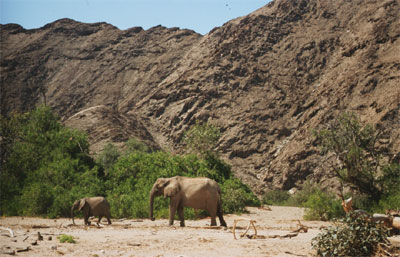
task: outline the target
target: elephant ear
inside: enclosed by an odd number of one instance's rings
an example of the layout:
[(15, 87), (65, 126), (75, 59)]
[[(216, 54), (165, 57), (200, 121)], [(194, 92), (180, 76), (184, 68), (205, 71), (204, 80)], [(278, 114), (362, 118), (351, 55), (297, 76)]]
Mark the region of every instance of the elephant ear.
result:
[(83, 210), (81, 209), (85, 206), (86, 202), (86, 199), (81, 199), (80, 202), (78, 210), (81, 211), (79, 210)]
[(172, 182), (172, 180), (164, 189), (164, 197), (170, 197), (176, 194), (180, 189), (179, 185), (176, 181)]

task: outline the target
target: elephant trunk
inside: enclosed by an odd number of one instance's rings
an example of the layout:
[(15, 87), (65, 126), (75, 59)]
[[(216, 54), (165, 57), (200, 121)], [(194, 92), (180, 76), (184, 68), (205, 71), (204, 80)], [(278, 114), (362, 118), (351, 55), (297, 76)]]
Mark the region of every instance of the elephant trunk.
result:
[(152, 190), (150, 194), (150, 218), (153, 222), (155, 219), (153, 216), (153, 206), (155, 194), (153, 190)]

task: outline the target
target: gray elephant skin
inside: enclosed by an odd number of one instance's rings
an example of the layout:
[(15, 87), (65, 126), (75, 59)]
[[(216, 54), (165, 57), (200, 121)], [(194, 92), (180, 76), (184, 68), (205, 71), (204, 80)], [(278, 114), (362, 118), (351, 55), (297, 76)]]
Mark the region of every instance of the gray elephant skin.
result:
[(108, 224), (112, 224), (111, 223), (110, 217), (111, 219), (110, 210), (110, 205), (106, 198), (102, 197), (87, 197), (79, 200), (76, 200), (73, 204), (71, 208), (71, 215), (73, 223), (74, 224), (75, 224), (74, 219), (74, 210), (83, 211), (85, 225), (90, 225), (89, 217), (94, 216), (98, 216), (99, 218), (97, 224), (98, 226), (103, 216), (107, 218), (108, 222)]
[(207, 210), (211, 218), (211, 226), (216, 226), (216, 216), (218, 216), (220, 221), (220, 226), (227, 226), (223, 218), (221, 191), (217, 182), (211, 179), (203, 177), (193, 178), (177, 176), (169, 178), (158, 178), (154, 184), (150, 193), (150, 219), (155, 220), (153, 216), (153, 205), (155, 196), (162, 196), (170, 198), (170, 202), (169, 225), (173, 225), (175, 214), (177, 210), (180, 221), (180, 226), (185, 227), (184, 216), (184, 207), (191, 207), (191, 208)]

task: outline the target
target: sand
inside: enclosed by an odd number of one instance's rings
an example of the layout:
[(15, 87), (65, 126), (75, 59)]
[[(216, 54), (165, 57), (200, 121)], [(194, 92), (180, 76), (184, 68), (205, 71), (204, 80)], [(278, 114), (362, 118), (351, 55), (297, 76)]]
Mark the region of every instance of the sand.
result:
[[(47, 219), (31, 217), (4, 217), (0, 219), (0, 256), (7, 256), (14, 251), (17, 256), (135, 256), (250, 256), (308, 256), (312, 254), (311, 241), (320, 231), (321, 226), (329, 226), (327, 222), (303, 220), (304, 209), (293, 207), (284, 207), (272, 206), (270, 210), (252, 207), (247, 208), (248, 213), (240, 215), (224, 215), (229, 228), (217, 227), (209, 227), (210, 219), (192, 220), (186, 220), (186, 227), (179, 227), (179, 221), (175, 221), (174, 226), (169, 226), (166, 219), (152, 221), (148, 219), (112, 219), (113, 225), (107, 225), (105, 219), (98, 228), (93, 221), (91, 226), (83, 226), (83, 219), (76, 218), (76, 225), (72, 225), (72, 221), (66, 218), (54, 219)], [(240, 237), (240, 233), (243, 233), (249, 222), (244, 220), (237, 223), (236, 235), (238, 239), (235, 240), (232, 231), (234, 220), (241, 218), (256, 220), (257, 238)], [(57, 237), (62, 234), (70, 235), (75, 238), (76, 243), (60, 243)], [(307, 232), (292, 233), (298, 227), (298, 221), (309, 228)], [(9, 228), (14, 232), (14, 237), (10, 237), (10, 232), (3, 228)], [(255, 232), (251, 227), (247, 234), (253, 236)], [(38, 232), (44, 239), (38, 241)], [(289, 235), (293, 237), (284, 237)]]

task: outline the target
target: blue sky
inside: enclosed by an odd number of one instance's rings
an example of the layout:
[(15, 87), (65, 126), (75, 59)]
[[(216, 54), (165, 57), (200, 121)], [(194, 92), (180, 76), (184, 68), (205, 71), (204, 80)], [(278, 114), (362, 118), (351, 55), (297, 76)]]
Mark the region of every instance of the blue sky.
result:
[(0, 0), (0, 24), (17, 23), (27, 29), (38, 28), (46, 24), (62, 18), (70, 18), (78, 21), (91, 23), (96, 22), (107, 22), (123, 30), (131, 27), (140, 26), (146, 29), (160, 24), (167, 27), (176, 27), (192, 29), (201, 34), (205, 34), (215, 27), (223, 25), (226, 22), (237, 17), (246, 15), (267, 4), (271, 0)]

